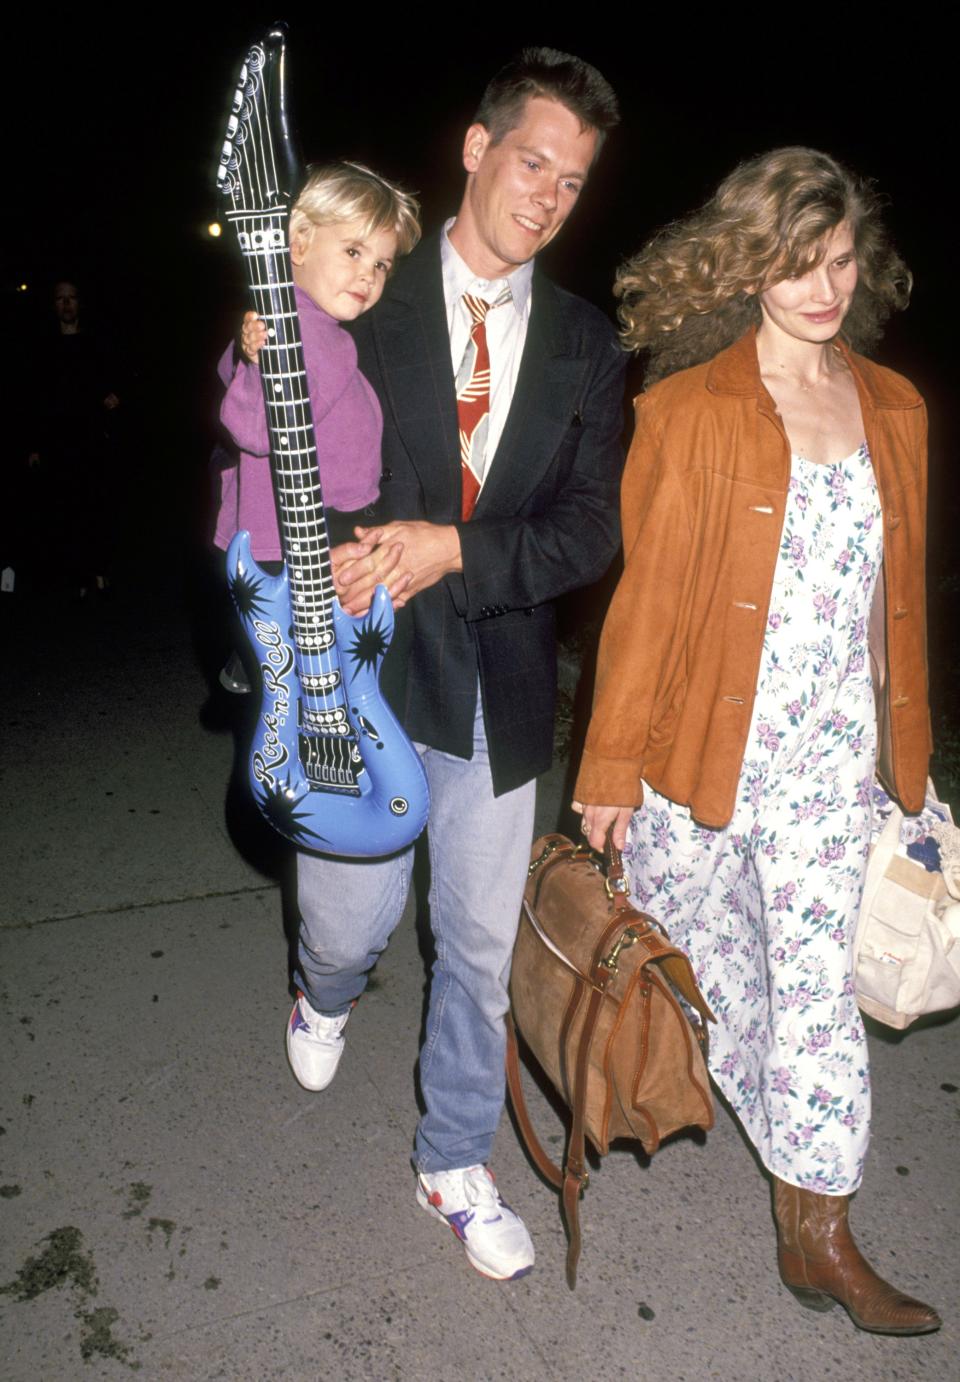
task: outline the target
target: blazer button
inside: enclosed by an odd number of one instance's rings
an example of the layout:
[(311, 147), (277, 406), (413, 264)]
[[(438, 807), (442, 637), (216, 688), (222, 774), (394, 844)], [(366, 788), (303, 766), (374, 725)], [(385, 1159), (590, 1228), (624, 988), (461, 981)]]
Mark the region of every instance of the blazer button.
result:
[(383, 467), (380, 478), (381, 482), (389, 482), (393, 477), (392, 469), (388, 467)]
[(893, 618), (897, 620), (904, 618), (908, 612), (905, 607), (897, 607), (894, 611)]
[(901, 517), (897, 515), (890, 515), (885, 520), (885, 527), (889, 530), (895, 530), (901, 525)]

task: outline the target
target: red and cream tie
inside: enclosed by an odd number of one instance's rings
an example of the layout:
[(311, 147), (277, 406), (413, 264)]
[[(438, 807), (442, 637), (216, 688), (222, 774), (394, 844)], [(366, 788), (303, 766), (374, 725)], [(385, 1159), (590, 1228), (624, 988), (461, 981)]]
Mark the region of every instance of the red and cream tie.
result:
[(464, 294), (462, 300), (470, 315), (473, 323), (456, 381), (460, 444), (462, 487), (461, 517), (466, 522), (472, 515), (484, 476), (489, 425), (490, 391), (490, 366), (486, 332), (486, 316), (489, 311), (510, 301), (512, 296), (509, 287), (505, 287), (496, 300), (491, 303), (471, 294)]

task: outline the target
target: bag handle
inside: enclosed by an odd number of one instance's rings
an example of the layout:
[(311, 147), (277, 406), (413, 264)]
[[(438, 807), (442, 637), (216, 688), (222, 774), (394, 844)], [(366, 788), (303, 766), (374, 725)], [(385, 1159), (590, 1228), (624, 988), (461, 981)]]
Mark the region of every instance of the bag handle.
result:
[[(883, 882), (887, 868), (897, 851), (904, 814), (898, 803), (891, 797), (891, 812), (869, 854), (861, 898), (860, 909), (854, 933), (851, 962), (852, 972), (855, 978), (866, 931), (865, 919), (871, 914), (876, 896)], [(928, 788), (932, 785), (928, 780)]]

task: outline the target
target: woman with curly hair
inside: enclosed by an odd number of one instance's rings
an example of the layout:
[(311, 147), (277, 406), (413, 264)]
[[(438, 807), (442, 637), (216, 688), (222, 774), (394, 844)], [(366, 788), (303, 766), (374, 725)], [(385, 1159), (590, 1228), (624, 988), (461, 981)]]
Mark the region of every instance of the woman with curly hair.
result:
[(889, 784), (908, 812), (923, 807), (930, 742), (924, 624), (925, 410), (909, 382), (855, 352), (875, 342), (887, 313), (907, 304), (912, 278), (884, 235), (874, 191), (822, 152), (785, 147), (742, 164), (698, 213), (661, 231), (618, 275), (624, 342), (649, 353), (648, 390), (636, 399), (636, 428), (622, 491), (625, 569), (603, 628), (593, 715), (576, 789), (585, 835), (598, 848), (612, 825), (637, 903), (657, 916), (689, 954), (718, 1023), (710, 1038), (710, 1071), (773, 1179), (780, 1276), (803, 1303), (821, 1310), (839, 1301), (860, 1329), (909, 1335), (939, 1328), (937, 1312), (882, 1281), (860, 1254), (847, 1229), (847, 1198), (860, 1186), (870, 1121), (869, 1059), (853, 986), (851, 949), (870, 837), (874, 772), (886, 767)]

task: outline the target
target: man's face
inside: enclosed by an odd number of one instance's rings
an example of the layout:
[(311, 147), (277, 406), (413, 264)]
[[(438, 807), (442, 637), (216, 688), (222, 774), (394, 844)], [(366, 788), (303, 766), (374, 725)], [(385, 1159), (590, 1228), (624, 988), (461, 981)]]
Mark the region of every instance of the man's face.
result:
[(520, 122), (497, 144), (492, 144), (490, 132), (481, 124), (471, 126), (465, 139), (463, 160), (469, 176), (460, 212), (450, 238), (475, 275), (499, 279), (535, 256), (558, 233), (575, 204), (589, 172), (598, 138), (596, 129), (582, 129), (579, 118), (557, 101), (533, 96), (526, 101)]
[(66, 282), (55, 284), (54, 297), (54, 307), (57, 318), (64, 325), (74, 325), (78, 318), (78, 297), (76, 288), (73, 284)]

